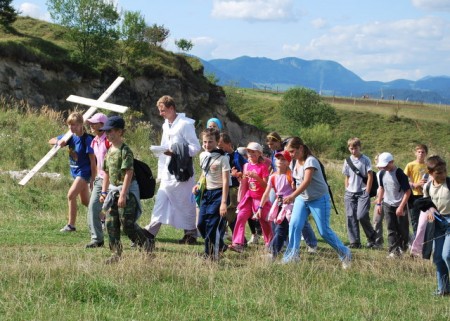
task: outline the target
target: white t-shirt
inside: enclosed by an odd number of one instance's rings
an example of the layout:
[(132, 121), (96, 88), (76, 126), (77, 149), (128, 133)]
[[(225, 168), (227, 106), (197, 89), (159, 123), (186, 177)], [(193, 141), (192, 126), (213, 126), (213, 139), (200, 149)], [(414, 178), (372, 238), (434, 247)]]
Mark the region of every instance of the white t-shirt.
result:
[[(209, 190), (218, 189), (223, 187), (222, 174), (223, 172), (227, 172), (230, 176), (230, 170), (229, 157), (226, 155), (221, 155), (218, 153), (210, 153), (205, 151), (200, 154), (200, 164), (203, 170), (203, 174), (207, 169), (206, 180), (206, 189)], [(207, 157), (211, 157), (211, 161), (209, 163), (207, 167), (206, 166), (208, 162)]]
[[(357, 193), (362, 191), (366, 189), (366, 184), (364, 184), (362, 177), (356, 174), (348, 164), (345, 159), (342, 171), (343, 174), (348, 177), (348, 185), (346, 190), (353, 193)], [(350, 158), (356, 168), (362, 176), (366, 177), (368, 176), (368, 172), (372, 170), (371, 163), (370, 159), (366, 156), (362, 154), (359, 158), (355, 158), (351, 155)]]

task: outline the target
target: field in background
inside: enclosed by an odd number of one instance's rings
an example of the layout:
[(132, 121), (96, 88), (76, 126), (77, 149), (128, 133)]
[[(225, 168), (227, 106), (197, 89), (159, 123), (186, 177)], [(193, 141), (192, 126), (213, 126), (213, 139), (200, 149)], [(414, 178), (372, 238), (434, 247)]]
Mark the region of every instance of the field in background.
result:
[[(265, 253), (263, 246), (250, 246), (243, 255), (226, 252), (223, 260), (217, 264), (201, 260), (202, 245), (184, 246), (175, 243), (183, 233), (165, 226), (158, 236), (154, 258), (148, 258), (129, 247), (129, 241), (124, 237), (124, 259), (113, 267), (102, 264), (109, 255), (108, 248), (87, 250), (83, 246), (89, 241), (85, 208), (81, 207), (78, 216), (76, 233), (62, 234), (57, 231), (65, 224), (67, 215), (66, 192), (72, 181), (68, 176), (67, 155), (63, 150), (42, 170), (64, 174), (61, 180), (39, 177), (33, 178), (24, 188), (6, 174), (0, 174), (2, 208), (0, 218), (0, 320), (425, 320), (446, 320), (450, 318), (448, 299), (431, 297), (436, 285), (434, 268), (430, 261), (414, 260), (407, 257), (400, 260), (386, 260), (386, 251), (353, 250), (354, 261), (351, 270), (343, 271), (334, 251), (319, 238), (319, 252), (315, 255), (306, 254), (303, 248), (301, 263), (288, 265), (270, 264), (261, 256)], [(66, 131), (60, 116), (49, 111), (38, 113), (22, 107), (7, 107), (0, 104), (0, 146), (0, 170), (16, 170), (30, 168), (48, 151), (48, 138)], [(417, 127), (416, 122), (409, 119), (393, 120), (386, 116), (365, 112), (352, 113), (340, 111), (341, 127), (336, 128), (336, 133), (362, 134), (366, 147), (390, 147), (395, 143), (404, 153), (404, 160), (412, 158), (411, 130)], [(149, 163), (156, 171), (156, 163), (148, 151), (148, 146), (158, 141), (152, 129), (143, 121), (128, 119), (128, 124), (135, 123), (129, 129), (126, 138), (136, 155)], [(343, 213), (343, 180), (340, 172), (342, 159), (324, 159), (340, 215), (331, 214), (331, 223), (341, 239), (346, 241), (345, 220)], [(264, 96), (262, 106), (258, 97), (245, 97), (248, 115), (255, 114), (252, 108), (272, 107), (261, 114), (268, 119), (274, 112), (276, 101), (273, 96)], [(432, 140), (441, 135), (446, 145), (448, 140), (448, 125), (420, 121), (425, 136)], [(149, 222), (153, 200), (143, 201), (144, 213), (139, 222), (142, 226)], [(281, 131), (283, 125), (272, 121), (273, 129)], [(392, 135), (392, 140), (381, 143), (377, 140), (382, 133), (384, 141)]]

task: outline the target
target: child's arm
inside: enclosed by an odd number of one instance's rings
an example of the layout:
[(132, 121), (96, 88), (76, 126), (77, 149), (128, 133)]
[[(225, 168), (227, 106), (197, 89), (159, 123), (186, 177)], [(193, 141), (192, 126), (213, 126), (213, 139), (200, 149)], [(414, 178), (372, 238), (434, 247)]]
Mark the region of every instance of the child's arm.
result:
[(370, 194), (371, 188), (372, 188), (373, 180), (373, 171), (369, 171), (368, 173), (368, 177), (366, 185), (366, 193), (369, 194)]
[(133, 176), (133, 172), (134, 172), (132, 168), (130, 168), (125, 170), (125, 175), (124, 180), (122, 185), (122, 189), (119, 196), (118, 203), (118, 207), (120, 208), (124, 208), (126, 205), (126, 197), (128, 193), (128, 190), (130, 186)]
[(60, 145), (58, 146), (63, 147), (67, 145), (67, 142), (63, 140), (58, 140), (58, 138), (56, 137), (51, 138), (48, 142), (49, 144), (54, 145)]
[(346, 190), (347, 189), (349, 184), (349, 176), (345, 176), (344, 182), (344, 186)]
[(408, 201), (409, 197), (411, 193), (411, 189), (408, 189), (404, 194), (400, 205), (399, 206), (396, 210), (396, 216), (404, 216), (404, 209)]
[(304, 179), (302, 182), (292, 194), (288, 196), (284, 197), (283, 202), (284, 204), (288, 204), (293, 202), (297, 196), (304, 192), (306, 189), (310, 184), (312, 180), (313, 174), (315, 169), (314, 167), (310, 167), (305, 169), (304, 175)]
[(97, 167), (95, 154), (88, 154), (89, 156), (91, 172), (90, 187), (92, 191), (93, 185), (93, 183), (97, 175)]
[(382, 207), (381, 209), (382, 203), (382, 201), (384, 197), (384, 189), (381, 185), (378, 190), (377, 199), (376, 198), (377, 214), (380, 215), (381, 215)]
[(261, 178), (256, 172), (252, 171), (248, 171), (245, 173), (246, 177), (255, 179), (262, 188), (266, 188), (267, 184), (267, 182), (268, 178)]
[(109, 180), (110, 182), (109, 176), (109, 172), (107, 171), (105, 171), (102, 185), (102, 189), (99, 201), (102, 203), (103, 203), (108, 193), (107, 193), (109, 185)]
[(269, 184), (267, 184), (266, 188), (260, 202), (260, 204), (257, 212), (256, 215), (259, 218), (261, 218), (261, 215), (262, 209), (264, 206), (266, 202), (269, 197), (272, 186)]
[(222, 172), (222, 184), (223, 182), (222, 191), (222, 198), (220, 208), (220, 216), (224, 217), (227, 213), (227, 204), (229, 189), (229, 172), (228, 170)]

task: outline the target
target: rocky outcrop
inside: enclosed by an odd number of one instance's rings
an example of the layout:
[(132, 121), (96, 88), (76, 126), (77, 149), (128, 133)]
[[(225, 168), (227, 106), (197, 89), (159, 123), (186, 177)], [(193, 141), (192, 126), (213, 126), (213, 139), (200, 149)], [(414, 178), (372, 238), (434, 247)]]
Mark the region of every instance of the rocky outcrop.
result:
[[(107, 101), (127, 106), (134, 110), (142, 112), (147, 120), (153, 124), (155, 129), (161, 129), (162, 120), (155, 105), (157, 100), (163, 95), (171, 95), (177, 101), (177, 110), (196, 120), (196, 126), (199, 131), (204, 128), (208, 119), (215, 116), (221, 120), (235, 143), (241, 146), (250, 141), (264, 142), (265, 134), (253, 126), (244, 123), (235, 115), (231, 112), (226, 103), (226, 98), (222, 88), (211, 84), (202, 76), (202, 71), (195, 73), (183, 57), (179, 57), (178, 62), (182, 77), (178, 78), (158, 75), (154, 76), (147, 76), (125, 77), (125, 81), (111, 96)], [(40, 108), (45, 105), (57, 110), (66, 110), (75, 106), (71, 103), (67, 102), (66, 98), (72, 94), (89, 98), (97, 99), (118, 75), (115, 71), (105, 71), (100, 77), (85, 76), (67, 66), (60, 66), (56, 68), (48, 69), (37, 63), (23, 62), (0, 58), (0, 94), (6, 96), (26, 101), (31, 107)]]

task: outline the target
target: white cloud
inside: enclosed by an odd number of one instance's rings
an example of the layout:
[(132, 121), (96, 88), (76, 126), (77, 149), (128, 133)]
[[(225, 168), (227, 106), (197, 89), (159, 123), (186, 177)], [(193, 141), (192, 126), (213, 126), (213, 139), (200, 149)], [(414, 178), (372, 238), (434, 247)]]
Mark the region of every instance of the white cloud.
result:
[(33, 3), (30, 3), (26, 2), (21, 4), (20, 5), (18, 9), (22, 16), (28, 16), (36, 19), (48, 21), (52, 21), (51, 20), (49, 13), (44, 9)]
[(322, 29), (328, 26), (328, 22), (325, 19), (319, 18), (312, 21), (311, 22), (312, 26), (316, 29)]
[(450, 11), (450, 1), (448, 0), (411, 0), (413, 5), (418, 8), (426, 10), (435, 11), (439, 11), (443, 10), (446, 11)]
[(433, 17), (426, 17), (415, 20), (411, 19), (385, 23), (375, 22), (361, 25), (339, 26), (333, 27), (319, 37), (311, 40), (306, 46), (295, 45), (284, 45), (283, 50), (305, 59), (321, 59), (337, 61), (360, 76), (367, 80), (390, 80), (402, 77), (418, 79), (431, 73), (435, 75), (442, 73), (442, 66), (450, 63), (450, 22), (441, 18)]
[(268, 21), (281, 20), (285, 21), (296, 20), (293, 8), (293, 0), (214, 0), (212, 12), (212, 16), (216, 18), (253, 20), (260, 21)]
[(217, 49), (218, 45), (218, 44), (216, 40), (210, 37), (204, 36), (200, 36), (202, 37), (196, 37), (192, 39), (191, 40), (194, 45), (193, 50), (192, 48), (191, 54), (192, 54), (206, 60), (215, 58), (213, 52)]

